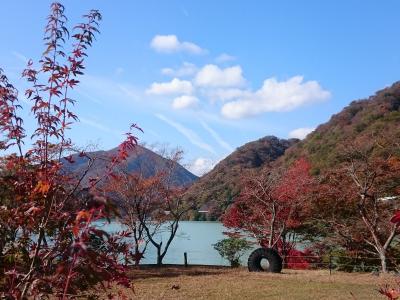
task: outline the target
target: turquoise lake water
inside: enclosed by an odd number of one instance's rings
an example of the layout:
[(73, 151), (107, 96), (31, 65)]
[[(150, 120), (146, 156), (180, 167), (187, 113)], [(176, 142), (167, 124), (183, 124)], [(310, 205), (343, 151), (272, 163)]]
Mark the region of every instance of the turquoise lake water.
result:
[[(220, 257), (219, 253), (211, 246), (222, 239), (227, 237), (222, 233), (227, 230), (220, 222), (181, 221), (176, 236), (171, 244), (165, 257), (163, 263), (168, 264), (184, 264), (184, 252), (187, 252), (189, 264), (218, 265), (229, 265), (229, 262)], [(149, 244), (142, 263), (147, 264), (151, 264), (156, 263), (156, 249), (150, 244)], [(114, 231), (121, 230), (120, 224), (114, 221), (113, 223), (106, 225), (109, 232)], [(242, 263), (244, 266), (247, 262), (248, 254), (245, 254), (242, 258)], [(161, 234), (160, 238), (166, 240), (167, 240), (166, 234)]]

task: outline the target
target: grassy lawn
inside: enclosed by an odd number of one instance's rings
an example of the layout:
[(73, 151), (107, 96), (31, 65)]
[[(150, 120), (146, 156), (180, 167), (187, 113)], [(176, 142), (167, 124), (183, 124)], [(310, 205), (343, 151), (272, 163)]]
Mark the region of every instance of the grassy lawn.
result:
[(359, 299), (363, 300), (370, 299), (386, 299), (377, 292), (380, 285), (387, 283), (395, 283), (397, 279), (393, 276), (374, 276), (369, 274), (333, 272), (330, 277), (329, 271), (311, 270), (304, 271), (284, 270), (283, 274), (250, 273), (244, 268), (239, 269), (192, 267), (187, 268), (179, 267), (166, 267), (161, 269), (147, 268), (132, 271), (135, 292), (126, 291), (128, 296), (133, 299), (257, 299)]

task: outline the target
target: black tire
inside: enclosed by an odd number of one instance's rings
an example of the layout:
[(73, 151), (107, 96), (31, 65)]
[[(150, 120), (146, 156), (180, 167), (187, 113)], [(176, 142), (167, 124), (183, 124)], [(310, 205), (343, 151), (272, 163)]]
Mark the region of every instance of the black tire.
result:
[[(269, 248), (258, 248), (251, 253), (248, 259), (248, 268), (250, 272), (265, 272), (280, 273), (282, 269), (282, 259), (278, 253), (278, 252), (273, 249)], [(265, 258), (268, 262), (268, 266), (264, 267), (261, 265), (261, 261)]]

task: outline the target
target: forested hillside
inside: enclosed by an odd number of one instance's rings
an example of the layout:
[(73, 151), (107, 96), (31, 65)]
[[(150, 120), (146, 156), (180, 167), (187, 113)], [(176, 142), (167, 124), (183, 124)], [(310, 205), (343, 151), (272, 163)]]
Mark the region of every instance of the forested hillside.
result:
[(352, 145), (361, 144), (376, 139), (382, 139), (400, 142), (400, 83), (398, 82), (389, 87), (384, 89), (367, 99), (359, 100), (352, 102), (340, 112), (332, 116), (330, 120), (326, 123), (321, 125), (304, 140), (290, 148), (282, 159), (286, 161), (292, 161), (295, 157), (306, 156), (312, 164), (313, 173), (317, 174), (324, 170), (333, 166), (337, 163), (345, 148)]
[[(334, 166), (339, 162), (345, 150), (352, 145), (364, 144), (368, 141), (381, 139), (400, 143), (400, 83), (395, 83), (390, 87), (383, 89), (367, 99), (353, 101), (340, 112), (332, 116), (329, 121), (319, 126), (302, 141), (294, 140), (285, 140), (274, 137), (266, 137), (242, 146), (222, 161), (211, 171), (202, 177), (189, 189), (188, 194), (192, 196), (196, 195), (203, 210), (208, 210), (210, 218), (218, 218), (230, 204), (240, 190), (240, 178), (249, 170), (260, 168), (267, 163), (274, 162), (275, 165), (288, 164), (301, 157), (307, 158), (310, 162), (312, 167), (311, 172), (316, 175)], [(374, 153), (379, 156), (379, 149)], [(387, 150), (387, 146), (381, 147)], [(400, 152), (399, 146), (396, 151)]]
[(293, 139), (289, 140), (281, 139), (272, 136), (268, 136), (252, 142), (243, 145), (216, 165), (213, 170), (206, 174), (197, 181), (189, 188), (188, 195), (196, 198), (201, 209), (209, 211), (208, 218), (217, 218), (233, 200), (240, 190), (240, 184), (241, 176), (248, 171), (260, 168), (265, 164), (273, 161), (284, 154), (286, 149), (297, 142), (299, 140)]

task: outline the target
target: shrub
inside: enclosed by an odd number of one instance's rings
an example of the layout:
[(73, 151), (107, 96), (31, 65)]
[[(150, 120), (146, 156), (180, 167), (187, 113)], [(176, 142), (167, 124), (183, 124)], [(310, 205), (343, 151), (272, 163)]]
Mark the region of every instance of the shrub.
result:
[(218, 251), (221, 256), (229, 261), (232, 267), (238, 267), (240, 264), (240, 258), (245, 252), (251, 248), (250, 244), (247, 240), (239, 238), (232, 237), (225, 239), (219, 241), (212, 246)]

